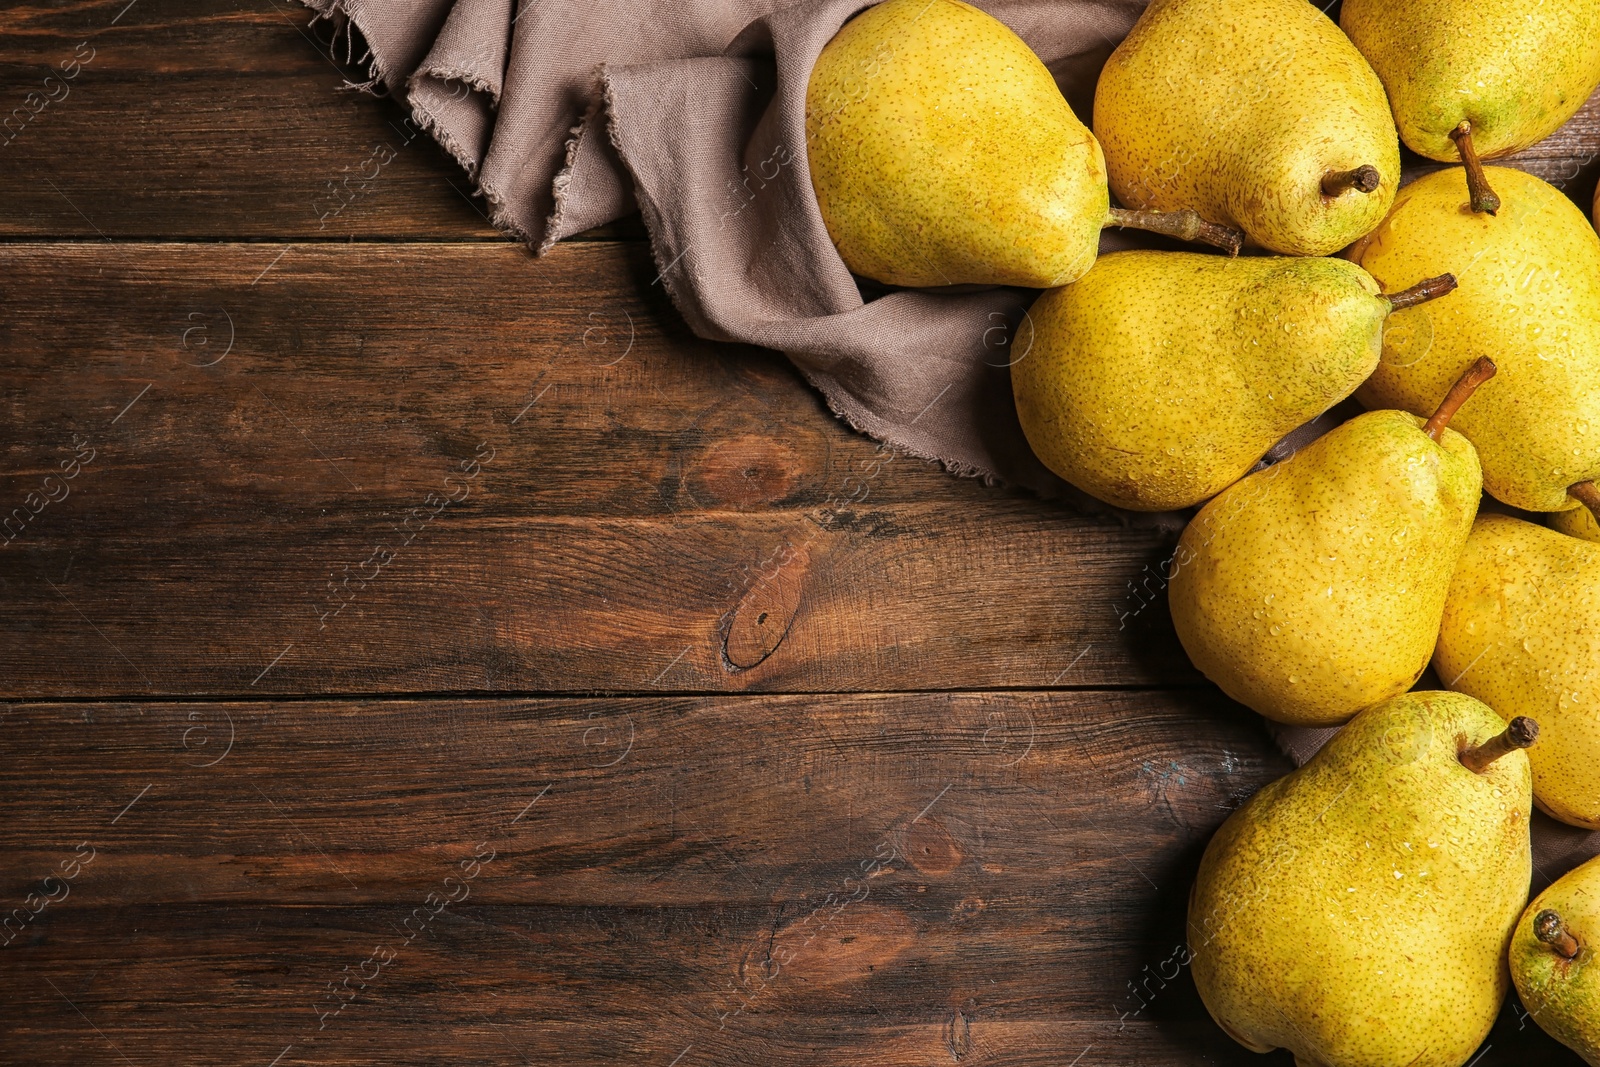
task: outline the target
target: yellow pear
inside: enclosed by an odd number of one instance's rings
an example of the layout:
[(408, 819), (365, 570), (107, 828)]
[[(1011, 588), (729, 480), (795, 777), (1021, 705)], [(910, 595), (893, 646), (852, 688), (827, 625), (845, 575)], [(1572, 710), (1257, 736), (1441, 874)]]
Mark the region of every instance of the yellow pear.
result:
[(1191, 207), (1210, 221), (1240, 228), (1256, 243), (1283, 254), (1322, 256), (1343, 248), (1381, 222), (1399, 186), (1399, 142), (1383, 87), (1367, 62), (1319, 7), (1301, 0), (1154, 0), (1105, 65), (1095, 94), (1094, 127), (1104, 148), (1113, 192), (1128, 207), (1169, 211)]
[(1578, 1053), (1592, 1067), (1600, 1067), (1600, 967), (1596, 961), (1596, 950), (1600, 945), (1600, 856), (1569, 872), (1541, 893), (1527, 908), (1514, 933), (1509, 954), (1511, 975), (1524, 1006), (1541, 1028)]
[(1509, 728), (1487, 706), (1457, 693), (1405, 693), (1358, 715), (1303, 767), (1260, 790), (1222, 825), (1205, 850), (1188, 908), (1188, 937), (1194, 981), (1209, 1012), (1232, 1037), (1255, 1052), (1287, 1047), (1302, 1067), (1462, 1067), (1490, 1030), (1508, 989), (1507, 945), (1527, 897), (1531, 875), (1529, 770), (1521, 748), (1533, 743), (1539, 729), (1526, 719)]
[(1510, 516), (1488, 513), (1477, 519), (1453, 576), (1442, 619), (1433, 665), (1448, 688), (1482, 699), (1507, 719), (1517, 715), (1536, 715), (1543, 729), (1541, 743), (1531, 755), (1536, 803), (1554, 818), (1579, 826), (1600, 830), (1600, 546)]
[(1581, 538), (1588, 541), (1600, 543), (1600, 524), (1588, 508), (1580, 507), (1550, 514), (1547, 519), (1547, 524), (1553, 529), (1568, 535)]
[(1481, 473), (1473, 445), (1444, 424), (1475, 387), (1494, 372), (1486, 359), (1467, 375), (1428, 423), (1400, 411), (1367, 412), (1327, 433), (1289, 458), (1236, 483), (1207, 504), (1185, 530), (1174, 556), (1168, 599), (1176, 631), (1192, 662), (1230, 696), (1275, 721), (1308, 726), (1335, 725), (1410, 688), (1426, 668), (1434, 646), (1452, 571), (1470, 530), (1481, 495)]
[[(1390, 0), (1345, 0), (1339, 23), (1375, 69), (1387, 90), (1400, 136), (1411, 149), (1431, 159), (1464, 162), (1507, 155), (1541, 141), (1573, 116), (1600, 84), (1600, 0), (1409, 0), (1401, 5)], [(1496, 209), (1490, 188), (1490, 199), (1479, 198), (1479, 211)]]
[(1210, 498), (1245, 475), (1274, 443), (1352, 393), (1378, 364), (1383, 325), (1392, 310), (1449, 293), (1453, 279), (1432, 279), (1415, 289), (1386, 298), (1363, 269), (1337, 258), (1237, 258), (1177, 252), (1131, 251), (1105, 255), (1078, 282), (1045, 292), (1030, 309), (1017, 343), (1026, 353), (1012, 368), (1013, 391), (1022, 428), (1038, 457), (1059, 476), (1100, 499), (1133, 510), (1158, 511), (1189, 507)]
[(1464, 406), (1451, 424), (1473, 442), (1481, 455), (1486, 489), (1502, 502), (1531, 511), (1555, 511), (1578, 506), (1569, 488), (1600, 476), (1600, 238), (1579, 209), (1557, 189), (1519, 170), (1488, 168), (1504, 205), (1497, 216), (1472, 212), (1462, 170), (1450, 169), (1426, 176), (1402, 189), (1387, 220), (1348, 252), (1348, 257), (1367, 269), (1387, 292), (1448, 271), (1460, 286), (1448, 299), (1397, 313), (1389, 322), (1381, 365), (1356, 396), (1368, 407), (1430, 412), (1464, 369), (1478, 356), (1491, 355), (1501, 372)]
[(1165, 215), (1111, 208), (1101, 146), (1077, 118), (1041, 61), (1005, 24), (959, 0), (887, 0), (850, 20), (823, 49), (812, 71), (806, 99), (806, 147), (815, 195), (828, 233), (847, 266), (857, 274), (892, 285), (935, 286), (965, 283), (1049, 287), (1072, 282), (1095, 261), (1101, 229), (1109, 225), (1132, 226), (1239, 250), (1240, 234), (1205, 222), (1192, 211)]

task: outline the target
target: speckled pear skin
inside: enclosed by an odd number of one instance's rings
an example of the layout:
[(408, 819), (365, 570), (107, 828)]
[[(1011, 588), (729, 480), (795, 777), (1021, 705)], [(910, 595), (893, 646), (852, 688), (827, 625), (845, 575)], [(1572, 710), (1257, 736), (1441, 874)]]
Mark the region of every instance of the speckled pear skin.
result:
[(1531, 872), (1529, 833), (1530, 781), (1526, 754), (1514, 750), (1479, 775), (1459, 763), (1458, 749), (1482, 743), (1505, 728), (1490, 708), (1457, 693), (1422, 692), (1403, 695), (1360, 714), (1302, 768), (1264, 787), (1225, 822), (1207, 846), (1190, 900), (1187, 931), (1196, 987), (1211, 1014), (1235, 1040), (1257, 1051), (1288, 1047), (1302, 1067), (1462, 1067), (1487, 1035), (1509, 987), (1506, 948), (1528, 895)]
[(1482, 492), (1477, 456), (1467, 439), (1447, 428), (1437, 444), (1421, 432), (1422, 420), (1396, 410), (1359, 415), (1306, 446), (1289, 459), (1244, 478), (1214, 498), (1186, 528), (1175, 554), (1168, 599), (1177, 633), (1193, 664), (1230, 696), (1276, 722), (1330, 727), (1409, 689), (1427, 666), (1433, 650), (1453, 569), (1472, 525)]
[(1592, 542), (1600, 543), (1600, 525), (1586, 507), (1577, 507), (1566, 511), (1551, 513), (1546, 520), (1551, 529)]
[(1518, 0), (1345, 0), (1339, 23), (1377, 72), (1388, 92), (1401, 138), (1414, 152), (1439, 161), (1457, 161), (1460, 157), (1450, 134), (1464, 119), (1472, 123), (1474, 147), (1481, 158), (1510, 154), (1546, 138), (1575, 113), (1600, 83), (1600, 0), (1564, 0), (1541, 3)]
[[(1112, 191), (1126, 207), (1162, 210), (1193, 208), (1208, 220), (1240, 227), (1257, 244), (1284, 254), (1324, 256), (1343, 248), (1381, 222), (1399, 186), (1399, 142), (1383, 87), (1369, 65), (1334, 23), (1307, 0), (1155, 0), (1107, 62), (1097, 87), (1093, 122), (1108, 163)], [(1326, 172), (1350, 170), (1365, 165), (1376, 167), (1382, 179), (1375, 192), (1324, 196), (1320, 184)]]
[(1509, 516), (1486, 513), (1476, 521), (1451, 583), (1434, 660), (1436, 671), (1449, 688), (1484, 700), (1508, 721), (1519, 714), (1533, 718), (1541, 725), (1538, 743), (1530, 750), (1536, 801), (1549, 815), (1574, 825), (1600, 830), (1600, 546)]
[(1164, 511), (1200, 504), (1244, 476), (1275, 442), (1352, 393), (1377, 365), (1384, 322), (1390, 308), (1367, 273), (1346, 260), (1251, 257), (1236, 259), (1196, 253), (1133, 251), (1105, 255), (1076, 283), (1044, 293), (1030, 309), (1031, 346), (1011, 370), (1019, 420), (1034, 451), (1056, 474), (1100, 499), (1131, 510)]
[(1079, 278), (1093, 264), (1110, 210), (1104, 160), (1097, 140), (1074, 114), (1040, 59), (1002, 22), (958, 0), (888, 0), (849, 21), (823, 50), (812, 72), (807, 95), (807, 146), (813, 187), (830, 237), (852, 272), (888, 284), (920, 287), (967, 283), (1051, 287)]
[(1571, 484), (1600, 476), (1600, 239), (1581, 211), (1563, 193), (1533, 176), (1509, 168), (1487, 167), (1488, 180), (1503, 201), (1498, 216), (1471, 212), (1463, 169), (1453, 168), (1426, 176), (1403, 189), (1386, 221), (1346, 253), (1390, 291), (1445, 272), (1455, 274), (1460, 287), (1446, 297), (1394, 314), (1387, 328), (1382, 363), (1356, 395), (1368, 408), (1397, 408), (1425, 415), (1432, 412), (1464, 370), (1480, 356), (1492, 357), (1499, 372), (1470, 398), (1450, 423), (1479, 449), (1487, 491), (1506, 504), (1533, 511), (1555, 511), (1578, 506), (1566, 491)]
[[(1524, 1006), (1541, 1028), (1579, 1054), (1592, 1067), (1600, 1067), (1600, 962), (1596, 958), (1600, 943), (1600, 857), (1582, 864), (1553, 883), (1528, 906), (1513, 935), (1509, 956), (1511, 975)], [(1568, 933), (1580, 943), (1579, 955), (1569, 961), (1538, 940), (1533, 927), (1534, 917), (1547, 908), (1558, 912)]]

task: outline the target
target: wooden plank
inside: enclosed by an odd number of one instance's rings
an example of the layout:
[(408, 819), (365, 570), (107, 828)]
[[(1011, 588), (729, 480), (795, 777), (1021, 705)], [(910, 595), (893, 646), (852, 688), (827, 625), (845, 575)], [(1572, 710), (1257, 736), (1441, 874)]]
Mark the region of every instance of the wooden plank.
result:
[[(186, 907), (83, 912), (75, 925), (0, 972), (7, 1055), (32, 1065), (100, 1063), (301, 1065), (498, 1064), (807, 1065), (857, 1062), (878, 1067), (922, 1067), (943, 1062), (1058, 1067), (1081, 1055), (1080, 1066), (1233, 1063), (1240, 1052), (1206, 1016), (1190, 983), (1170, 985), (1160, 1018), (1119, 1019), (1114, 974), (1137, 973), (1136, 952), (1159, 961), (1172, 946), (1074, 944), (1080, 921), (1066, 911), (1007, 917), (992, 910), (966, 921), (935, 910), (896, 912), (866, 902), (843, 912), (782, 964), (764, 965), (774, 925), (803, 920), (804, 912), (564, 909), (459, 907), (444, 913), (409, 943), (400, 929), (405, 909), (242, 908), (228, 912)], [(1265, 1067), (1287, 1065), (1287, 1058), (1261, 1059)]]
[[(40, 1064), (116, 1054), (143, 1062), (283, 1062), (668, 1062), (693, 1045), (686, 1063), (816, 1063), (858, 1053), (869, 1063), (912, 1064), (958, 1053), (977, 1062), (1049, 1063), (1115, 1036), (1107, 1063), (1137, 1063), (1186, 1048), (1227, 1049), (1181, 983), (1136, 1015), (1127, 984), (1171, 955), (1198, 846), (1237, 800), (1285, 768), (1257, 723), (1210, 694), (1117, 692), (741, 698), (10, 706), (0, 736), (0, 900), (59, 895), (0, 949), (8, 1053)], [(348, 966), (372, 979), (358, 999), (329, 993)], [(74, 855), (83, 861), (66, 884), (42, 879)]]
[(98, 238), (291, 235), (310, 240), (372, 235), (499, 240), (467, 178), (398, 105), (359, 93), (338, 91), (345, 78), (317, 39), (328, 31), (308, 31), (305, 8), (273, 0), (228, 13), (186, 0), (139, 0), (115, 26), (109, 25), (122, 3), (16, 8), (0, 21), (0, 129), (0, 235)]
[(1194, 683), (1160, 600), (1165, 539), (888, 455), (838, 422), (779, 356), (689, 338), (650, 276), (649, 256), (639, 245), (582, 244), (535, 262), (511, 245), (88, 245), (0, 246), (1, 340), (13, 368), (0, 384), (0, 522), (0, 590), (9, 608), (0, 626), (0, 694), (15, 696), (571, 690), (879, 690)]
[[(466, 176), (425, 137), (413, 137), (397, 104), (338, 90), (344, 74), (327, 56), (326, 28), (309, 28), (306, 9), (285, 0), (270, 0), (221, 13), (194, 0), (141, 0), (112, 24), (127, 0), (78, 5), (17, 7), (0, 18), (0, 116), (23, 109), (0, 156), (0, 235), (68, 237), (292, 237), (298, 240), (384, 236), (479, 240), (495, 237), (476, 205), (468, 201)], [(1598, 96), (1558, 133), (1511, 161), (1564, 187), (1587, 210), (1600, 172), (1600, 103)], [(76, 56), (93, 56), (68, 84), (47, 87), (59, 100), (42, 105), (27, 93), (47, 90), (44, 79)], [(334, 199), (328, 182), (357, 194)], [(1407, 170), (1414, 174), (1429, 166), (1410, 156)], [(635, 218), (625, 231), (636, 238), (641, 232)]]
[[(651, 520), (459, 521), (429, 532), (410, 554), (387, 523), (376, 533), (324, 523), (258, 524), (254, 530), (133, 531), (82, 542), (67, 538), (6, 565), (7, 635), (0, 661), (8, 696), (483, 691), (856, 691), (1193, 681), (1159, 603), (1149, 607), (1148, 637), (1122, 632), (1106, 591), (1139, 579), (1153, 542), (998, 504), (953, 516), (941, 507), (909, 506), (875, 512), (868, 527), (816, 532), (809, 570), (777, 572), (807, 589), (798, 602), (769, 602), (759, 576), (748, 590), (741, 576), (813, 532), (800, 513)], [(735, 626), (774, 628), (783, 643), (753, 667), (738, 668), (727, 655)], [(386, 544), (397, 551), (381, 572), (372, 553)]]
[(494, 851), (493, 873), (470, 892), (473, 903), (625, 906), (793, 903), (859, 874), (860, 861), (891, 850), (904, 860), (870, 883), (917, 897), (931, 878), (945, 878), (951, 906), (973, 893), (1011, 908), (1059, 904), (1065, 864), (1077, 879), (1123, 887), (1107, 907), (1121, 923), (1135, 923), (1156, 891), (1183, 897), (1174, 872), (1239, 799), (1288, 768), (1256, 718), (1209, 689), (1196, 690), (420, 701), (15, 704), (6, 708), (0, 739), (0, 901), (20, 900), (87, 842), (87, 872), (60, 910), (131, 903), (400, 903), (421, 898), (474, 852)]

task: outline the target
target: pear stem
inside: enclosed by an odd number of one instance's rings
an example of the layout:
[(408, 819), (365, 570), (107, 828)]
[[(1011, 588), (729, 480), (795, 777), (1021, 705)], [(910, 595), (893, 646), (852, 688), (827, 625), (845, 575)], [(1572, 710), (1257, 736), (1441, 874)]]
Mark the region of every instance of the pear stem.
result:
[(1192, 209), (1169, 212), (1137, 210), (1112, 207), (1106, 225), (1143, 230), (1175, 237), (1185, 241), (1206, 243), (1225, 250), (1232, 256), (1238, 255), (1243, 243), (1243, 233), (1239, 230), (1206, 221)]
[(1472, 140), (1472, 129), (1470, 121), (1464, 120), (1449, 135), (1456, 144), (1466, 171), (1473, 212), (1495, 215), (1501, 206), (1501, 201), (1490, 186)]
[(1458, 285), (1455, 275), (1448, 273), (1425, 279), (1409, 288), (1393, 294), (1386, 294), (1382, 297), (1391, 304), (1391, 312), (1407, 309), (1443, 296), (1455, 290)]
[(1324, 196), (1337, 197), (1347, 190), (1352, 189), (1364, 194), (1369, 194), (1375, 191), (1381, 183), (1381, 174), (1375, 166), (1364, 165), (1353, 169), (1344, 171), (1328, 171), (1321, 180), (1320, 187)]
[(1570, 496), (1576, 499), (1587, 508), (1600, 523), (1600, 488), (1592, 481), (1584, 481), (1571, 486), (1568, 491)]
[(1424, 433), (1435, 442), (1439, 440), (1451, 419), (1480, 386), (1497, 373), (1497, 366), (1487, 357), (1479, 357), (1451, 388), (1435, 412), (1422, 427)]
[(1565, 927), (1559, 915), (1553, 910), (1543, 909), (1535, 916), (1533, 927), (1534, 934), (1539, 941), (1549, 946), (1559, 955), (1568, 960), (1575, 959), (1581, 950), (1578, 942)]
[(1505, 731), (1477, 746), (1462, 750), (1458, 758), (1465, 767), (1477, 774), (1484, 774), (1495, 761), (1513, 751), (1530, 747), (1537, 739), (1539, 731), (1537, 723), (1528, 717), (1518, 716), (1511, 720)]

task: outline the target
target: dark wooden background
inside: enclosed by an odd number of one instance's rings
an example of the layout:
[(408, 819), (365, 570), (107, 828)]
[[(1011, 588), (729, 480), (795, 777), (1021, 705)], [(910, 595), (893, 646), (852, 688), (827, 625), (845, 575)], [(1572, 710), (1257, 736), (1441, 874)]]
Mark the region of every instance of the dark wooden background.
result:
[[(612, 1064), (1136, 1065), (1254, 1062), (1210, 1022), (1177, 958), (1188, 884), (1209, 833), (1243, 797), (1288, 768), (1255, 718), (1204, 684), (1180, 654), (1156, 574), (1163, 540), (893, 456), (839, 424), (778, 354), (693, 339), (659, 290), (636, 220), (535, 258), (488, 227), (464, 177), (387, 102), (348, 92), (302, 8), (279, 0), (213, 6), (189, 0), (23, 1), (0, 12), (0, 115), (23, 106), (0, 155), (0, 516), (22, 511), (0, 555), (0, 983), (0, 1061), (9, 1064)], [(1600, 165), (1600, 100), (1520, 162), (1588, 203)], [(1509, 1005), (1480, 1064), (1573, 1063)], [(381, 147), (396, 157), (335, 216), (326, 194)], [(33, 114), (50, 70), (93, 53), (66, 93)]]

